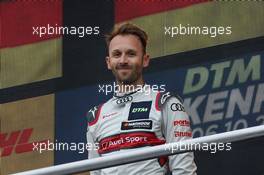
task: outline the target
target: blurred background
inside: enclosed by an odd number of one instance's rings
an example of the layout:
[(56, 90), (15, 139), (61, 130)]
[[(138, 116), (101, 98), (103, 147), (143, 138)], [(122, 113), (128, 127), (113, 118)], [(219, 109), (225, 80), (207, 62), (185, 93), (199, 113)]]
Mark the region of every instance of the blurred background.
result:
[[(111, 72), (106, 69), (105, 58), (107, 52), (103, 34), (110, 32), (114, 26), (126, 22), (131, 22), (143, 28), (149, 35), (148, 51), (152, 59), (150, 67), (145, 70), (145, 81), (150, 84), (166, 84), (166, 90), (175, 92), (183, 98), (185, 107), (190, 116), (194, 137), (198, 137), (250, 127), (264, 124), (264, 2), (256, 1), (232, 1), (228, 2), (200, 1), (163, 1), (155, 0), (151, 1), (101, 0), (93, 1), (77, 0), (73, 1), (51, 0), (6, 0), (0, 2), (0, 158), (0, 174), (2, 175), (75, 161), (87, 159), (87, 150), (82, 153), (75, 151), (47, 151), (40, 153), (32, 150), (32, 143), (38, 143), (45, 142), (86, 143), (86, 111), (112, 97), (99, 91), (99, 85), (112, 83), (114, 79)], [(264, 138), (259, 137), (254, 139), (232, 143), (232, 151), (219, 151), (214, 154), (204, 151), (195, 151), (195, 158), (198, 169), (198, 174), (209, 175), (249, 175), (264, 175), (263, 163), (264, 159)], [(167, 35), (164, 28), (180, 26), (231, 27), (231, 34), (222, 34), (215, 36), (194, 34), (190, 35)], [(99, 34), (91, 34), (81, 37), (77, 34), (62, 34), (56, 33), (39, 36), (33, 30), (39, 27), (48, 25), (53, 26), (78, 27), (83, 26), (99, 27)]]

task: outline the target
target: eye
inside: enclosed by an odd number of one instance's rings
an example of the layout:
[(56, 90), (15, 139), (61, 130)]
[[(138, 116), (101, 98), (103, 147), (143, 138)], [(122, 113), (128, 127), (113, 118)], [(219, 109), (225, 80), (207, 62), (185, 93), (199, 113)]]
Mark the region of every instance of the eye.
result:
[(132, 57), (136, 56), (136, 53), (134, 51), (130, 51), (126, 54), (130, 57)]
[(115, 52), (112, 53), (112, 57), (113, 57), (117, 58), (121, 56), (121, 52), (117, 52), (119, 51)]

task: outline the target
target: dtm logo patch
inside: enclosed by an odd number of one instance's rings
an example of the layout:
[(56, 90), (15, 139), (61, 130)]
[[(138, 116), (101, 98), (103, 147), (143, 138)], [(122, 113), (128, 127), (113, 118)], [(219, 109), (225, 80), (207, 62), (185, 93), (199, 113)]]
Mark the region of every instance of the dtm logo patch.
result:
[(152, 129), (152, 121), (150, 120), (141, 120), (137, 121), (123, 122), (122, 121), (121, 130), (141, 129)]
[(151, 107), (152, 101), (147, 101), (143, 102), (134, 102), (131, 104), (128, 120), (144, 119), (148, 119), (149, 117), (149, 115)]

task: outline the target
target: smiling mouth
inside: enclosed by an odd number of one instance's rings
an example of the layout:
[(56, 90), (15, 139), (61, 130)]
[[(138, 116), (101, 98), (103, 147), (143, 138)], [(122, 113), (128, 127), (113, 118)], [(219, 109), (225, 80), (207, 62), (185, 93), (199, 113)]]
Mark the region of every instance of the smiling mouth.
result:
[(129, 68), (118, 68), (120, 69), (116, 69), (119, 70), (132, 70)]
[(131, 66), (117, 66), (116, 68), (117, 70), (120, 69), (131, 69)]
[(122, 72), (126, 72), (132, 70), (131, 68), (126, 67), (124, 68), (118, 68), (117, 71)]
[(124, 64), (126, 65), (117, 65), (116, 68), (118, 70), (128, 69), (132, 69), (132, 66), (128, 65)]
[(130, 74), (131, 70), (129, 69), (120, 69), (118, 70), (119, 74), (124, 75)]

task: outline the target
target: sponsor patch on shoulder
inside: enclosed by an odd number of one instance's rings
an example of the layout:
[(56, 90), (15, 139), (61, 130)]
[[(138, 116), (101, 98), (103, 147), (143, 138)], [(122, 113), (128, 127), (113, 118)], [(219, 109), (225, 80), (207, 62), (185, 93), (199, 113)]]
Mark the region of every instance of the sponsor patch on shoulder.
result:
[(159, 100), (158, 103), (160, 107), (164, 104), (165, 104), (165, 103), (168, 99), (172, 97), (176, 97), (180, 102), (181, 103), (183, 103), (183, 101), (180, 96), (179, 97), (176, 93), (172, 92), (163, 92), (163, 94), (162, 92)]
[(184, 106), (180, 103), (172, 103), (170, 108), (171, 108), (172, 111), (181, 111), (185, 112)]

